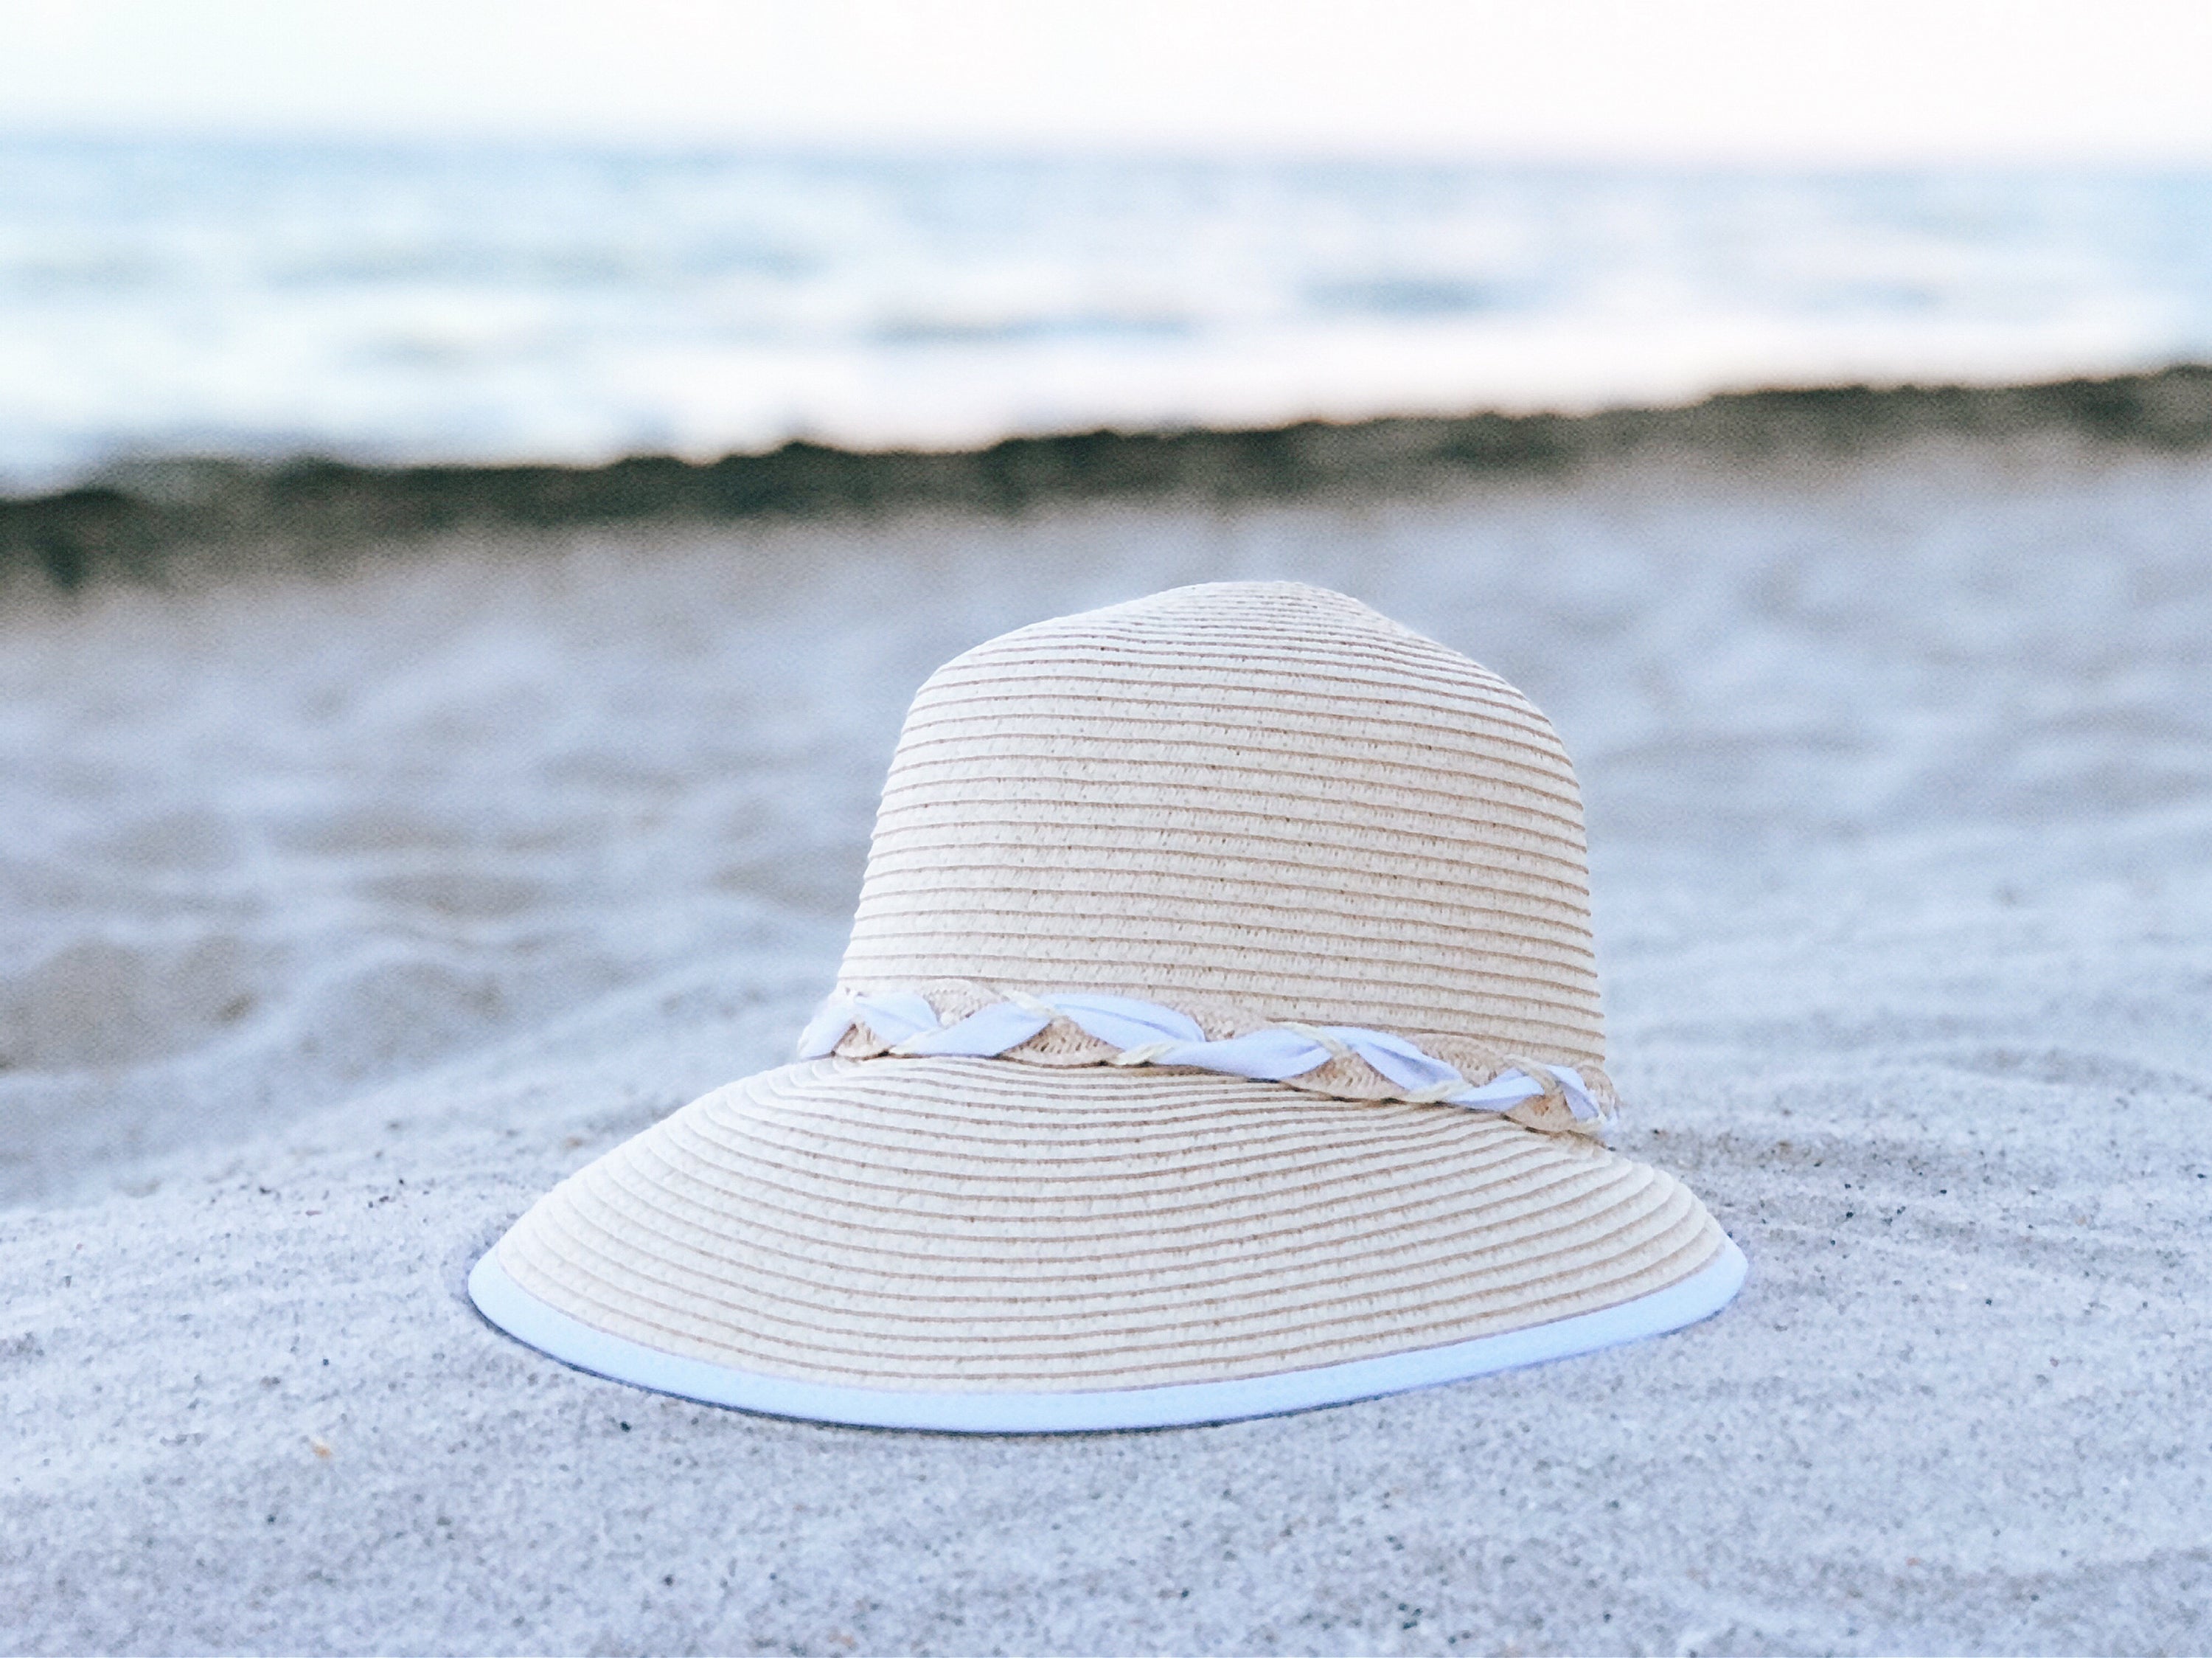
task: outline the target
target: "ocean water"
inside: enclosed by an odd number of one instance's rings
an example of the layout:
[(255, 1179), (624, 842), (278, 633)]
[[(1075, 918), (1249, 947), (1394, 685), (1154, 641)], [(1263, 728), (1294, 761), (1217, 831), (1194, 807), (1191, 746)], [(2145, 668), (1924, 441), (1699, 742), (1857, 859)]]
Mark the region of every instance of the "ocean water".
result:
[(139, 455), (321, 453), (380, 460), (599, 459), (645, 450), (709, 455), (804, 436), (853, 444), (966, 445), (1013, 432), (1686, 399), (1721, 387), (1861, 380), (2008, 380), (2212, 358), (2212, 174), (1970, 173), (1863, 175), (1567, 170), (1368, 162), (920, 157), (13, 141), (0, 144), (0, 488), (48, 488)]

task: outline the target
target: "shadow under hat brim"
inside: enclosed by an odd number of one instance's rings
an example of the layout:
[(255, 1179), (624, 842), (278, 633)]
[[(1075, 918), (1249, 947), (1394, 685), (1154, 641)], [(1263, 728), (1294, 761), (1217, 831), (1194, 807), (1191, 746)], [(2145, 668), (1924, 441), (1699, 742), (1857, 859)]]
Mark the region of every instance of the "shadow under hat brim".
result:
[(1358, 1399), (1609, 1346), (1691, 1324), (1723, 1307), (1743, 1281), (1743, 1257), (1680, 1181), (1602, 1149), (1457, 1107), (1336, 1100), (1265, 1082), (1178, 1070), (1053, 1069), (986, 1058), (815, 1061), (759, 1075), (704, 1096), (569, 1178), (532, 1208), (471, 1275), (471, 1295), (493, 1324), (566, 1363), (662, 1392), (777, 1414), (864, 1425), (1000, 1432), (1143, 1427), (1232, 1419)]

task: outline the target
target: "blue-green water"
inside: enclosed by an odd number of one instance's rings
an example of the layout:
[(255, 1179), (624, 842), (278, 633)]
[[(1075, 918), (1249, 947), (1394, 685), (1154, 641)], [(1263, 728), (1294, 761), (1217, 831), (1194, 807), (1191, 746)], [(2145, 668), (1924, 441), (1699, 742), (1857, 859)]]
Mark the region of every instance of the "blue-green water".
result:
[(0, 142), (0, 487), (43, 487), (142, 454), (321, 452), (380, 459), (597, 458), (647, 449), (708, 454), (803, 435), (852, 443), (965, 444), (1016, 431), (1686, 399), (1717, 387), (1865, 379), (2009, 380), (2212, 357), (2212, 174), (2008, 173), (1863, 175), (1513, 170), (1470, 166), (243, 146)]

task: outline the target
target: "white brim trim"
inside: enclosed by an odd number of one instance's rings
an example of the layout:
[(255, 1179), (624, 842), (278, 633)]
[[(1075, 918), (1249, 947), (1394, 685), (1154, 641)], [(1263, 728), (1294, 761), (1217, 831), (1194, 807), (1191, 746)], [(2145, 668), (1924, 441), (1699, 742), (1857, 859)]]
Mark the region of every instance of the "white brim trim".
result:
[(769, 1415), (856, 1426), (977, 1433), (1028, 1433), (1144, 1429), (1220, 1423), (1351, 1402), (1601, 1350), (1678, 1329), (1716, 1314), (1736, 1295), (1747, 1273), (1746, 1257), (1726, 1238), (1718, 1258), (1684, 1280), (1621, 1305), (1538, 1326), (1431, 1349), (1261, 1377), (1127, 1390), (1053, 1393), (904, 1391), (828, 1385), (738, 1370), (659, 1350), (592, 1328), (524, 1291), (489, 1251), (469, 1275), (469, 1295), (485, 1319), (510, 1335), (568, 1365), (614, 1380), (678, 1397)]

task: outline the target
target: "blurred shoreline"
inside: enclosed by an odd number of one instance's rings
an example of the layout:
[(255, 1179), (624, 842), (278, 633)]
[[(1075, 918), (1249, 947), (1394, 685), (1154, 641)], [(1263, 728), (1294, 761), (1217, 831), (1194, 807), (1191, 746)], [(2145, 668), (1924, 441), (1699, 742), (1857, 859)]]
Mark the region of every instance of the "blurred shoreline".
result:
[(382, 466), (307, 456), (274, 463), (204, 456), (118, 462), (78, 488), (0, 498), (0, 589), (27, 585), (71, 590), (95, 579), (155, 577), (186, 560), (195, 568), (313, 560), (327, 552), (457, 532), (553, 529), (626, 523), (808, 520), (926, 509), (1004, 515), (1059, 503), (1148, 501), (1225, 504), (1333, 497), (1370, 499), (1439, 492), (1499, 474), (1565, 474), (1592, 463), (1638, 457), (1741, 460), (1864, 454), (1934, 437), (1997, 442), (2045, 436), (2093, 446), (2178, 452), (2212, 448), (2212, 365), (2181, 364), (2151, 373), (1996, 386), (1832, 386), (1720, 393), (1689, 405), (1625, 407), (1596, 413), (1403, 417), (1243, 429), (1115, 430), (1014, 437), (973, 449), (860, 449), (802, 442), (703, 462), (642, 454), (599, 466), (463, 464)]

